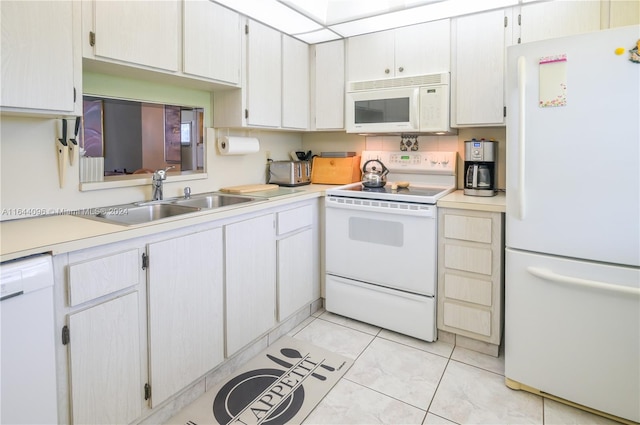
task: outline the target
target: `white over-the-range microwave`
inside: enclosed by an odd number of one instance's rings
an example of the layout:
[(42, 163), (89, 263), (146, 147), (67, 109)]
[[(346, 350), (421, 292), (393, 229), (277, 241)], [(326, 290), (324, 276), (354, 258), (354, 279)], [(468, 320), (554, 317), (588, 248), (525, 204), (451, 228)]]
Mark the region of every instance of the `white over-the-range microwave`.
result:
[(349, 82), (347, 86), (346, 101), (346, 128), (348, 133), (422, 133), (447, 134), (456, 133), (450, 128), (449, 113), (449, 101), (450, 97), (449, 84), (449, 73), (435, 74), (377, 80)]

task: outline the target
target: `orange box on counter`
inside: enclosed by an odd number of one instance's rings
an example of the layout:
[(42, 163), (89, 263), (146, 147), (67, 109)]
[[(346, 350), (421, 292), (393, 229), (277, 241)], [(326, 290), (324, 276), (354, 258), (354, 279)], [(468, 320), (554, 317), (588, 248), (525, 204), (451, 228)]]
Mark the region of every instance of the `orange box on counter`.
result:
[(361, 181), (361, 172), (360, 168), (361, 156), (355, 156), (351, 157), (340, 158), (330, 157), (313, 157), (311, 177), (311, 183), (324, 184), (347, 184)]

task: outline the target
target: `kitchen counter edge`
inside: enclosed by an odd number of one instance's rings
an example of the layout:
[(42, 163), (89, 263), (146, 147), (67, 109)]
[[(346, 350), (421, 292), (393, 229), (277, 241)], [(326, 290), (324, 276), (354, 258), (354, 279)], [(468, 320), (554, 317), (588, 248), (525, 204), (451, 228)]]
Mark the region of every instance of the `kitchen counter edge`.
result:
[(300, 191), (289, 195), (275, 197), (254, 204), (221, 210), (204, 210), (184, 216), (158, 222), (132, 226), (104, 223), (71, 215), (58, 215), (20, 219), (0, 222), (0, 262), (16, 259), (42, 253), (59, 254), (144, 236), (251, 213), (296, 202), (324, 196), (326, 190), (336, 186), (330, 185), (312, 185), (294, 187)]
[(463, 190), (457, 190), (440, 198), (437, 202), (438, 207), (463, 209), (466, 210), (485, 211), (490, 212), (506, 212), (506, 196), (504, 192), (497, 193), (496, 196), (488, 197), (483, 197), (464, 195)]

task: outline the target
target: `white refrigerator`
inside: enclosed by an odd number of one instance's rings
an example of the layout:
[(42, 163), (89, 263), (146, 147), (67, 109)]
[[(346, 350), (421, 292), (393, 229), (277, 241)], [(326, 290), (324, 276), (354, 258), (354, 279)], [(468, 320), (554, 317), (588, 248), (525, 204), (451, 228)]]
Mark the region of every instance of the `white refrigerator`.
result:
[(508, 386), (556, 397), (609, 415), (640, 422), (640, 65), (637, 49), (640, 38), (640, 25), (508, 47), (507, 56), (507, 194), (505, 280), (505, 377)]

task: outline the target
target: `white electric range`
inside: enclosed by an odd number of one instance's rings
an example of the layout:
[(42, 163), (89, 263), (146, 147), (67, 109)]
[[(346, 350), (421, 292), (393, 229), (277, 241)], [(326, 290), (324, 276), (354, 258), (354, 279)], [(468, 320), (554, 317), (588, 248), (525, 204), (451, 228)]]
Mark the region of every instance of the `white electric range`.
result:
[[(326, 307), (328, 311), (428, 341), (436, 340), (437, 218), (436, 200), (455, 190), (457, 152), (413, 152), (363, 151), (362, 164), (371, 159), (378, 159), (389, 169), (388, 182), (383, 188), (366, 188), (359, 182), (328, 190), (325, 200), (326, 213)], [(409, 182), (408, 189), (394, 188), (393, 182)]]

